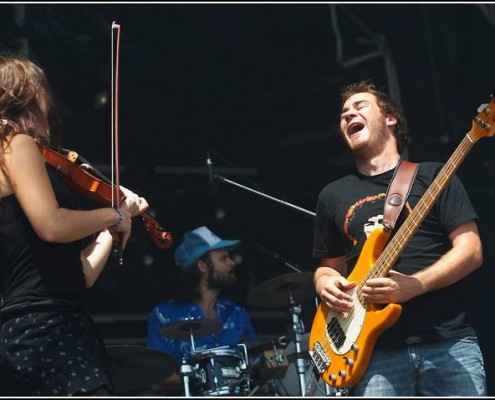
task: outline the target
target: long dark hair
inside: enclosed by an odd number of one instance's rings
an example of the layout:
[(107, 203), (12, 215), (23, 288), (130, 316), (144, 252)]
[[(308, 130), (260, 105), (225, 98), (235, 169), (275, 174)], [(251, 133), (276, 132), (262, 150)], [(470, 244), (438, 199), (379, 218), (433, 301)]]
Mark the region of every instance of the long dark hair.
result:
[(46, 145), (55, 144), (60, 140), (62, 133), (62, 123), (59, 115), (55, 107), (46, 76), (43, 70), (32, 61), (22, 56), (5, 53), (0, 56), (0, 142), (4, 143), (16, 134), (23, 133), (33, 137), (38, 143)]
[(183, 270), (182, 276), (182, 280), (178, 294), (177, 299), (181, 301), (188, 302), (199, 300), (201, 299), (201, 295), (198, 290), (198, 286), (202, 277), (202, 273), (199, 268), (197, 264), (200, 259), (202, 261), (209, 265), (211, 264), (211, 258), (210, 253), (206, 253), (192, 264), (187, 267)]

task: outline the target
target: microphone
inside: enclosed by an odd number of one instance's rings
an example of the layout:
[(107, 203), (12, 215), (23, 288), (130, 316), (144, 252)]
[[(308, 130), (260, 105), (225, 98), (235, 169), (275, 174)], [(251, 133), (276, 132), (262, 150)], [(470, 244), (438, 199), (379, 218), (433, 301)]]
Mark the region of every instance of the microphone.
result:
[(216, 194), (217, 192), (217, 188), (216, 184), (214, 180), (213, 171), (213, 165), (210, 154), (210, 152), (208, 149), (206, 157), (206, 161), (208, 173), (208, 186), (211, 193)]

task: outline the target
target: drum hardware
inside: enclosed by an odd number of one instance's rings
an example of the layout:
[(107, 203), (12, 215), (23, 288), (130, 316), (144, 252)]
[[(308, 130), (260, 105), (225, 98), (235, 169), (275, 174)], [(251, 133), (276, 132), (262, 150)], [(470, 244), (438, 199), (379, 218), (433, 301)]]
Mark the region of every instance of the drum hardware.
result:
[(309, 272), (283, 274), (262, 283), (253, 289), (247, 296), (247, 301), (251, 306), (258, 307), (276, 307), (289, 306), (292, 322), (292, 331), (296, 348), (296, 365), (301, 395), (306, 394), (305, 367), (305, 360), (301, 350), (301, 336), (304, 332), (303, 320), (300, 317), (301, 311), (301, 307), (300, 303), (316, 297), (316, 292), (313, 283), (313, 273)]
[(275, 365), (274, 364), (274, 363), (278, 366), (283, 365), (281, 364), (286, 364), (285, 360), (286, 362), (285, 352), (282, 352), (282, 350), (278, 350), (274, 343), (273, 346), (273, 350), (268, 350), (264, 351), (265, 357), (266, 362), (271, 366)]
[(186, 398), (191, 396), (190, 387), (190, 382), (191, 376), (195, 375), (194, 374), (194, 370), (192, 365), (188, 364), (186, 359), (184, 358), (183, 358), (181, 367), (180, 368), (179, 374), (182, 378), (184, 389), (184, 393)]
[(182, 379), (185, 397), (191, 397), (191, 383), (196, 383), (199, 365), (190, 364), (191, 362), (197, 354), (201, 354), (204, 352), (197, 352), (195, 346), (194, 337), (201, 337), (218, 332), (222, 327), (222, 323), (219, 319), (201, 318), (203, 319), (186, 318), (185, 320), (170, 324), (163, 327), (160, 331), (161, 336), (174, 339), (185, 339), (189, 338), (191, 343), (191, 351), (192, 355), (189, 360), (184, 357), (180, 368), (179, 373)]
[(185, 392), (187, 397), (192, 391), (194, 395), (207, 396), (216, 396), (235, 395), (240, 396), (247, 395), (250, 390), (250, 380), (246, 372), (249, 364), (246, 345), (242, 344), (235, 346), (225, 346), (198, 351), (192, 354), (187, 364), (192, 370), (192, 375), (188, 368), (187, 373), (191, 379), (186, 383), (191, 385), (192, 389), (188, 387)]
[(143, 389), (161, 381), (172, 375), (178, 369), (174, 357), (161, 351), (145, 347), (128, 345), (107, 345), (106, 350), (109, 363), (109, 371), (115, 386), (115, 395), (124, 394)]
[(273, 349), (263, 351), (263, 358), (265, 367), (269, 372), (265, 378), (278, 379), (284, 376), (289, 365), (284, 349), (280, 349), (276, 346), (275, 342), (272, 342)]

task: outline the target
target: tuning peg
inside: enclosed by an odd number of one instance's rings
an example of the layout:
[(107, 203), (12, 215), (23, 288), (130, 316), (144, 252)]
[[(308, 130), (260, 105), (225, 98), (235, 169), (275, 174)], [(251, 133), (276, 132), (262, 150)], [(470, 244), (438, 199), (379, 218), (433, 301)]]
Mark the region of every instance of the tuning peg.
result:
[(484, 103), (485, 104), (482, 104), (478, 107), (477, 112), (480, 113), (485, 109), (488, 104)]

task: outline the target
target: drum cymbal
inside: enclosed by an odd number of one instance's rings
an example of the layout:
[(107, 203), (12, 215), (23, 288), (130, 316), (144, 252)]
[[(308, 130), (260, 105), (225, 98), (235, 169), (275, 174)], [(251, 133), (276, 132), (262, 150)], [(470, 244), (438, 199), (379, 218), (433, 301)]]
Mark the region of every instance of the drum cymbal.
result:
[(316, 296), (316, 292), (313, 283), (313, 272), (307, 272), (295, 273), (290, 273), (273, 278), (260, 284), (248, 293), (246, 301), (250, 306), (263, 308), (272, 307), (281, 307), (289, 305), (289, 291), (296, 303), (304, 302)]
[(222, 327), (222, 323), (219, 319), (204, 318), (202, 319), (191, 319), (182, 321), (167, 325), (160, 330), (160, 335), (164, 337), (175, 339), (184, 339), (189, 338), (191, 334), (197, 338), (218, 332)]
[(110, 373), (114, 382), (116, 395), (123, 394), (148, 387), (153, 384), (164, 380), (178, 370), (174, 357), (158, 350), (140, 346), (124, 345), (108, 345), (106, 348), (109, 364)]

